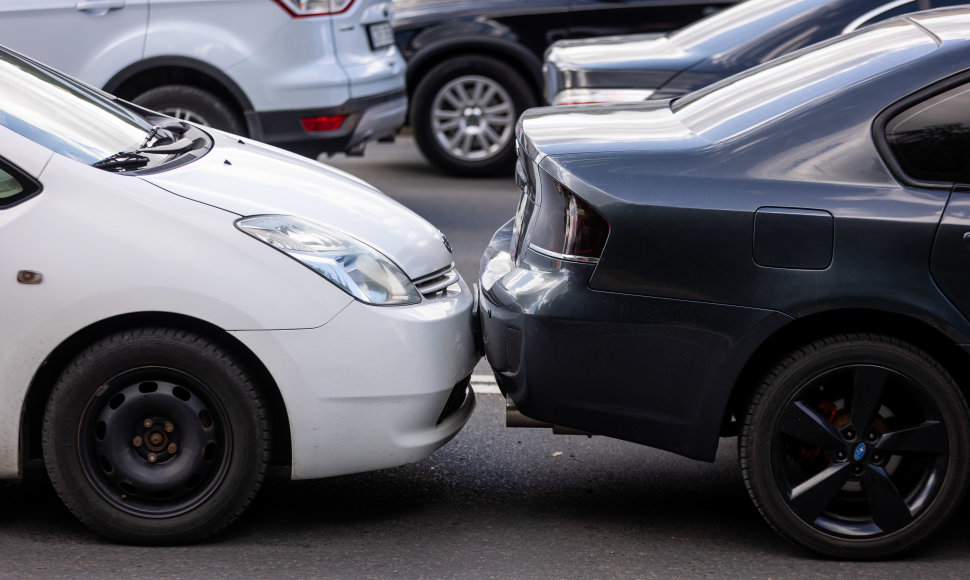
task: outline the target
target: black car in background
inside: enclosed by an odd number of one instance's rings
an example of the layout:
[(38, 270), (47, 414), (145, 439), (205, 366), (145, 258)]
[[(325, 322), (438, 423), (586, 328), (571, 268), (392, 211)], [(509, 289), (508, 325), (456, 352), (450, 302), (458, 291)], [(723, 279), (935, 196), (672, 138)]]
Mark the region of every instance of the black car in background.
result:
[(409, 120), (417, 143), (427, 159), (449, 173), (464, 175), (485, 175), (511, 170), (514, 162), (513, 127), (523, 110), (541, 103), (541, 69), (543, 52), (555, 40), (620, 34), (662, 32), (678, 29), (735, 2), (729, 0), (401, 0), (394, 2), (394, 26), (397, 43), (408, 64), (407, 83), (411, 106)]
[(544, 98), (548, 104), (571, 104), (669, 98), (682, 95), (739, 72), (822, 40), (897, 16), (917, 11), (963, 4), (969, 0), (748, 0), (668, 35), (639, 35), (557, 42), (548, 49), (544, 71)]
[(515, 218), (496, 233), (481, 261), (481, 318), (486, 356), (511, 404), (510, 416), (628, 440), (713, 462), (721, 436), (738, 436), (740, 471), (755, 506), (776, 530), (799, 545), (842, 559), (885, 557), (913, 547), (937, 529), (958, 509), (970, 481), (970, 223), (970, 11), (969, 7), (902, 16), (795, 52), (675, 100), (537, 108), (523, 114), (517, 130), (520, 156), (515, 179), (523, 191)]

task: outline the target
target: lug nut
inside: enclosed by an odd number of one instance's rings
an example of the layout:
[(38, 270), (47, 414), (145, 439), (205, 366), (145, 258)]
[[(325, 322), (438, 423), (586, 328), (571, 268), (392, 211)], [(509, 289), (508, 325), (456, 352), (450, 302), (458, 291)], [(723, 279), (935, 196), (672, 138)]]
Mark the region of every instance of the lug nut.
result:
[(874, 453), (872, 457), (872, 461), (877, 463), (881, 461), (882, 459), (881, 454), (877, 453)]
[(867, 437), (867, 439), (871, 442), (876, 441), (877, 437), (878, 438), (876, 433), (874, 432), (870, 432)]
[(856, 434), (855, 433), (852, 429), (848, 429), (850, 430), (846, 430), (844, 434), (847, 439), (854, 439)]
[(150, 453), (148, 456), (148, 461), (152, 463), (156, 462), (157, 460), (157, 455), (153, 453)]
[(133, 446), (138, 447), (140, 447), (143, 443), (143, 441), (141, 437), (136, 436), (133, 441)]
[(171, 423), (167, 422), (164, 428), (166, 432), (170, 433), (174, 431), (174, 425)]
[(862, 475), (863, 471), (863, 470), (862, 466), (856, 465), (858, 466), (854, 466), (852, 470), (855, 475)]
[(153, 422), (150, 418), (146, 418), (143, 423), (144, 428), (148, 428), (152, 427), (153, 423)]
[(167, 449), (168, 453), (173, 454), (177, 453), (177, 448), (176, 444), (172, 443), (168, 445)]
[(836, 454), (836, 458), (841, 461), (845, 460), (847, 456), (845, 452), (843, 451), (838, 451)]

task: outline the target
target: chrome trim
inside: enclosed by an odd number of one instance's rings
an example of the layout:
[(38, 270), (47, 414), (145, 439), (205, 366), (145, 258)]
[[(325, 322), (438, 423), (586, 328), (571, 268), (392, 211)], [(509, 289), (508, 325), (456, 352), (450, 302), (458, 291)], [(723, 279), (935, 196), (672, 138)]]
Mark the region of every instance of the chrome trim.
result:
[(594, 264), (598, 263), (599, 258), (594, 258), (556, 253), (539, 247), (534, 244), (530, 243), (529, 248), (539, 254), (556, 259), (590, 264)]
[(420, 293), (425, 296), (433, 295), (458, 282), (459, 276), (457, 272), (453, 269), (438, 277), (424, 282), (420, 285), (416, 282), (415, 285)]

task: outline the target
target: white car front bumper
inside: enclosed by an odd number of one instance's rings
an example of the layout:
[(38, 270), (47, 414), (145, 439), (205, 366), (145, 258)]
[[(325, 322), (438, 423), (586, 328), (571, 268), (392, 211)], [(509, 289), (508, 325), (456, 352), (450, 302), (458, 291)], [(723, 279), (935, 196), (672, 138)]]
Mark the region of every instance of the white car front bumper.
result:
[[(474, 409), (474, 397), (468, 380), (480, 355), (475, 336), (475, 301), (472, 293), (462, 280), (446, 296), (427, 299), (413, 306), (377, 307), (354, 301), (323, 327), (303, 330), (232, 332), (265, 364), (281, 392), (289, 420), (292, 442), (292, 479), (317, 478), (387, 468), (421, 460), (451, 439), (464, 425)], [(442, 413), (455, 391), (449, 413)], [(465, 397), (457, 392), (464, 385), (469, 385)]]

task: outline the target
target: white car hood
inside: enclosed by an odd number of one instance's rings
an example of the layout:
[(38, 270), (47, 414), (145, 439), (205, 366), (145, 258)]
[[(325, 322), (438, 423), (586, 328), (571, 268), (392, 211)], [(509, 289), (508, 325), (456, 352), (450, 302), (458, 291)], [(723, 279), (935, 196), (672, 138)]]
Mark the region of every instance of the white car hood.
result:
[(216, 131), (208, 131), (214, 139), (213, 149), (202, 158), (178, 168), (160, 173), (144, 175), (143, 179), (172, 193), (243, 216), (274, 214), (297, 216), (339, 229), (379, 250), (394, 261), (413, 280), (453, 265), (453, 258), (436, 228), (418, 215), (359, 179), (341, 171), (261, 143), (229, 136)]

